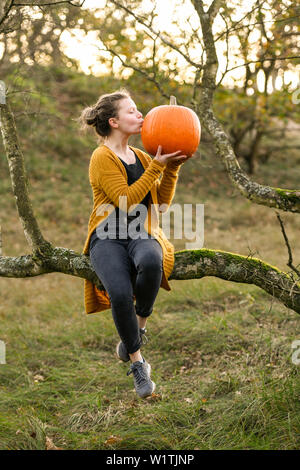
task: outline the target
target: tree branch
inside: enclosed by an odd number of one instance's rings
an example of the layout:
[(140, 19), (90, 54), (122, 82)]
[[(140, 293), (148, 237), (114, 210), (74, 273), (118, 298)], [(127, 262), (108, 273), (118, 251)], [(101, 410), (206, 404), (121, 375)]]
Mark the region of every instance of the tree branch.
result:
[(221, 5), (221, 0), (213, 0), (213, 1), (210, 6), (208, 10), (208, 14), (212, 22), (213, 22), (220, 9)]
[[(169, 100), (170, 96), (164, 92), (162, 88), (160, 83), (156, 80), (155, 75), (152, 77), (145, 71), (138, 67), (130, 63), (124, 61), (121, 56), (112, 49), (107, 46), (102, 38), (101, 39), (102, 42), (105, 47), (104, 51), (110, 52), (113, 55), (119, 59), (122, 64), (125, 68), (130, 68), (140, 74), (147, 78), (146, 79), (154, 84), (161, 94), (161, 95), (165, 97)], [(103, 49), (99, 47), (98, 46), (98, 50), (103, 51)]]
[(8, 0), (4, 6), (2, 10), (0, 13), (3, 16), (0, 19), (0, 26), (6, 19), (7, 18), (10, 11), (14, 3), (14, 0)]
[(224, 22), (226, 27), (226, 66), (224, 71), (219, 81), (216, 86), (219, 87), (228, 71), (229, 61), (229, 30), (227, 22), (224, 16), (225, 15), (220, 14), (220, 15)]
[[(201, 279), (207, 276), (212, 276), (229, 281), (256, 285), (291, 309), (300, 314), (300, 283), (296, 281), (288, 274), (258, 259), (219, 250), (199, 249), (201, 250), (183, 250), (175, 253), (175, 264), (169, 280)], [(88, 256), (78, 254), (72, 250), (61, 247), (55, 247), (37, 265), (37, 260), (30, 255), (25, 255), (17, 257), (0, 257), (0, 276), (12, 278), (26, 278), (54, 272), (58, 272), (90, 280), (100, 290), (104, 290), (103, 285), (93, 269)]]
[(14, 6), (37, 6), (41, 7), (46, 6), (50, 6), (64, 4), (68, 4), (75, 7), (79, 7), (80, 8), (85, 2), (85, 0), (82, 0), (82, 3), (78, 5), (79, 4), (75, 4), (70, 0), (63, 0), (59, 1), (56, 1), (52, 3), (42, 3), (42, 4), (34, 2), (20, 3), (15, 3)]
[(188, 55), (183, 52), (160, 33), (154, 30), (151, 25), (146, 24), (146, 22), (141, 17), (137, 15), (127, 7), (119, 3), (118, 1), (114, 0), (108, 0), (112, 3), (119, 8), (122, 9), (135, 18), (137, 22), (141, 24), (151, 31), (154, 34), (161, 39), (162, 42), (183, 56), (187, 62), (194, 66), (196, 68), (201, 68), (201, 64), (195, 63)]
[(300, 279), (300, 271), (295, 268), (293, 264), (293, 261), (291, 248), (289, 243), (288, 238), (286, 234), (283, 222), (278, 212), (276, 210), (276, 214), (279, 221), (285, 242), (287, 246), (289, 257), (288, 263), (287, 264), (299, 277)]
[(213, 276), (229, 281), (253, 284), (261, 288), (274, 297), (278, 298), (285, 305), (300, 314), (300, 282), (288, 274), (281, 271), (277, 268), (266, 263), (259, 259), (219, 250), (202, 249), (198, 250), (183, 250), (175, 253), (175, 264), (171, 275), (169, 279), (200, 279), (206, 276)]
[[(254, 9), (253, 10), (247, 13), (242, 19), (235, 23), (234, 27), (229, 29), (229, 34), (234, 33), (239, 30), (253, 26), (256, 26), (262, 23), (259, 22), (249, 23), (250, 24), (243, 25), (237, 28), (235, 26), (241, 22), (248, 14), (253, 13)], [(269, 20), (264, 20), (264, 24), (270, 23), (274, 23), (286, 22), (291, 19), (299, 19), (299, 16), (292, 16), (288, 18), (284, 18), (276, 20), (275, 19)], [(222, 38), (226, 32), (222, 32), (219, 36), (216, 37), (215, 42), (216, 42)], [(292, 35), (294, 34), (290, 33), (288, 34)], [(263, 0), (262, 4), (263, 2), (266, 0)]]
[(43, 253), (44, 250), (46, 254), (52, 245), (44, 239), (40, 230), (33, 212), (32, 205), (29, 196), (27, 182), (27, 177), (24, 164), (24, 159), (20, 148), (14, 119), (8, 103), (4, 104), (0, 104), (0, 125), (4, 146), (6, 152), (12, 185), (14, 195), (19, 216), (23, 226), (25, 236), (34, 253)]
[(236, 69), (242, 67), (255, 63), (261, 63), (267, 61), (287, 60), (294, 59), (299, 59), (300, 57), (300, 56), (288, 56), (286, 57), (269, 57), (258, 60), (250, 61), (246, 63), (241, 64), (232, 68), (228, 69), (226, 73)]

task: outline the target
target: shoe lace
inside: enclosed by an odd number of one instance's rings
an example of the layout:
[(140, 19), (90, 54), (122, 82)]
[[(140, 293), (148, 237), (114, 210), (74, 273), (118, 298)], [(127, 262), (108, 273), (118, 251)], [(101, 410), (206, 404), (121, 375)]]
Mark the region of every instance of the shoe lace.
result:
[(144, 364), (141, 363), (137, 364), (131, 365), (129, 371), (127, 372), (127, 376), (129, 376), (132, 372), (134, 376), (138, 385), (142, 383), (147, 377), (143, 367), (143, 365)]
[(142, 329), (141, 327), (140, 332), (142, 344), (144, 344), (144, 345), (148, 343), (149, 339), (148, 338), (145, 334), (147, 331), (146, 329)]

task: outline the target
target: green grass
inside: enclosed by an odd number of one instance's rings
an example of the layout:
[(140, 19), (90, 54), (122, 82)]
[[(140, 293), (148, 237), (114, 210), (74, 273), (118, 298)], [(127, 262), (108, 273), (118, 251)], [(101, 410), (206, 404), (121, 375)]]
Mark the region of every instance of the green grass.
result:
[[(46, 435), (59, 447), (67, 449), (297, 449), (299, 445), (300, 417), (300, 397), (299, 368), (291, 362), (291, 343), (297, 336), (298, 316), (274, 301), (271, 309), (269, 298), (252, 286), (232, 286), (216, 279), (205, 279), (201, 281), (172, 281), (173, 293), (160, 292), (152, 316), (149, 320), (149, 342), (144, 348), (144, 354), (152, 364), (153, 378), (157, 385), (156, 396), (145, 400), (138, 399), (134, 391), (132, 378), (125, 376), (129, 366), (116, 360), (113, 350), (118, 339), (109, 310), (95, 315), (85, 315), (76, 310), (76, 303), (66, 295), (66, 305), (62, 305), (63, 291), (62, 280), (56, 279), (57, 296), (50, 302), (51, 292), (27, 306), (25, 292), (9, 299), (9, 304), (19, 304), (7, 312), (1, 309), (1, 337), (7, 344), (7, 364), (0, 367), (0, 381), (1, 411), (0, 440), (2, 449), (44, 449)], [(71, 280), (63, 286), (78, 291), (77, 280)], [(105, 445), (106, 440), (112, 435), (120, 438), (115, 444)], [(28, 289), (41, 291), (36, 284)], [(22, 280), (9, 280), (21, 284)]]
[[(299, 316), (255, 286), (233, 283), (210, 277), (199, 280), (171, 281), (171, 292), (160, 289), (152, 315), (148, 321), (149, 343), (144, 346), (144, 354), (151, 364), (156, 388), (154, 397), (143, 400), (136, 397), (131, 376), (127, 377), (128, 365), (117, 360), (114, 352), (118, 338), (110, 310), (90, 315), (84, 313), (82, 279), (55, 273), (28, 279), (1, 278), (0, 337), (6, 344), (6, 364), (0, 365), (0, 449), (46, 449), (47, 437), (60, 449), (298, 449), (300, 444), (300, 367), (292, 363), (292, 342), (300, 337)], [(57, 132), (53, 121), (33, 122), (32, 140), (27, 137), (29, 122), (17, 121), (30, 181), (30, 192), (34, 209), (44, 236), (57, 246), (66, 246), (78, 252), (82, 251), (92, 204), (92, 195), (88, 179), (88, 165), (91, 152), (96, 146), (93, 139), (79, 136), (76, 125), (68, 119)], [(285, 270), (288, 256), (274, 210), (251, 204), (232, 187), (220, 162), (204, 146), (200, 159), (189, 162), (181, 171), (174, 203), (205, 203), (205, 247), (248, 255), (250, 249), (254, 256)], [(1, 204), (0, 211), (3, 252), (8, 257), (30, 252), (16, 211), (6, 161), (2, 158), (0, 164), (2, 178), (0, 184)], [(46, 82), (49, 94), (56, 92), (57, 107), (61, 106), (60, 94), (70, 92), (70, 105), (65, 98), (63, 113), (76, 114), (84, 102), (94, 102), (99, 83), (79, 76), (60, 78), (59, 83)], [(298, 170), (291, 154), (261, 167), (256, 181), (297, 190)], [(300, 248), (297, 244), (300, 224), (296, 215), (282, 214), (296, 265), (300, 257)], [(175, 250), (184, 249), (185, 240), (174, 240)], [(115, 441), (106, 442), (110, 436), (117, 436)], [(48, 110), (56, 112), (52, 102)]]

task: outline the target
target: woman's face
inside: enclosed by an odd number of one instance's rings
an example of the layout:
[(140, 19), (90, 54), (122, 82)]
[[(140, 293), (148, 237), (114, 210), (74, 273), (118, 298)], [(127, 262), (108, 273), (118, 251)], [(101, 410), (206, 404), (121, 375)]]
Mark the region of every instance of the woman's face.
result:
[(117, 129), (123, 133), (128, 135), (137, 134), (141, 132), (143, 121), (142, 113), (138, 111), (135, 102), (130, 98), (124, 98), (119, 101), (118, 106), (118, 118), (110, 118), (109, 122), (113, 129)]

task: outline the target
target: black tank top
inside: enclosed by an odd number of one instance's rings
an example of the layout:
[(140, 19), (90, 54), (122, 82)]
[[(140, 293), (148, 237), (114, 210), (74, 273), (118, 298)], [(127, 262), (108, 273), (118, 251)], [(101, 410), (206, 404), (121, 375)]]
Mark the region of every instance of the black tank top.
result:
[[(124, 166), (127, 173), (128, 181), (128, 186), (129, 186), (139, 179), (144, 172), (144, 168), (138, 157), (134, 151), (136, 162), (132, 164), (128, 164), (118, 157)], [(120, 234), (119, 229), (120, 210), (117, 206), (114, 212), (112, 212), (104, 222), (103, 230), (107, 233), (107, 238), (110, 238), (111, 232), (113, 233), (116, 232), (116, 239), (119, 239)], [(90, 240), (90, 244), (89, 249), (91, 249), (96, 241), (98, 237), (95, 229), (92, 234)], [(141, 215), (137, 211), (137, 215), (133, 215), (127, 214), (127, 225), (126, 229), (127, 231), (129, 223)], [(147, 209), (150, 196), (150, 190), (139, 204), (143, 204)], [(108, 220), (115, 215), (116, 221), (116, 227), (111, 223), (109, 227)], [(138, 232), (142, 229), (144, 232), (144, 227), (139, 223), (136, 229)], [(122, 222), (123, 218), (121, 216), (121, 221), (120, 225), (125, 227), (126, 225)], [(126, 215), (122, 210), (120, 215)], [(146, 218), (143, 218), (143, 224)]]

